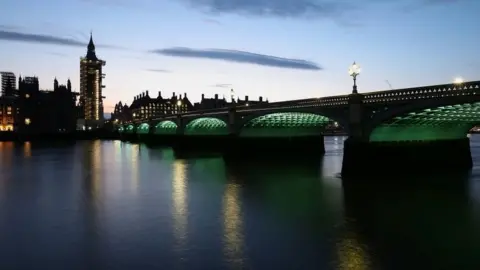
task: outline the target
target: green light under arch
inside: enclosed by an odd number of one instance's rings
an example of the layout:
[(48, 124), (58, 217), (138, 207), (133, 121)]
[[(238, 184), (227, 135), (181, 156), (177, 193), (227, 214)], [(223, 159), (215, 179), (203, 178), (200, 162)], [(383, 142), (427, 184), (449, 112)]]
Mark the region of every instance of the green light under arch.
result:
[(228, 127), (226, 123), (220, 119), (208, 117), (199, 118), (192, 121), (186, 125), (184, 132), (185, 135), (228, 135)]
[(127, 126), (125, 130), (125, 133), (129, 133), (130, 134), (135, 132), (135, 128), (134, 126), (130, 124), (130, 125)]
[(480, 122), (480, 103), (470, 103), (439, 107), (431, 109), (427, 109), (417, 112), (412, 112), (405, 115), (396, 117), (385, 122), (374, 129), (370, 135), (370, 141), (375, 142), (398, 141), (424, 141), (445, 140), (466, 138), (468, 130)]
[(149, 132), (149, 124), (145, 123), (140, 124), (137, 128), (137, 134), (148, 134)]
[(176, 123), (172, 121), (166, 120), (167, 121), (162, 121), (158, 123), (155, 127), (155, 129), (154, 133), (157, 134), (176, 134), (177, 128), (177, 127)]
[(117, 130), (119, 133), (123, 133), (125, 129), (124, 128), (123, 126), (119, 126)]
[(310, 113), (292, 112), (287, 112), (285, 113), (275, 113), (263, 115), (253, 119), (246, 123), (240, 132), (240, 136), (245, 137), (287, 137), (312, 136), (321, 135), (326, 125), (332, 122), (332, 120), (324, 116)]

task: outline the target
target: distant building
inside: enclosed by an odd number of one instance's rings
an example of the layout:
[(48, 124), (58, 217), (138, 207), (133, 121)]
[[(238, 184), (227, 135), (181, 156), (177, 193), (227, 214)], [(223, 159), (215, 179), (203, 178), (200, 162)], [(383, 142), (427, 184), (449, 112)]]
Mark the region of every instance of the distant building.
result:
[[(204, 110), (228, 107), (232, 105), (232, 101), (228, 102), (224, 96), (222, 99), (219, 99), (218, 94), (215, 94), (214, 98), (205, 98), (205, 94), (202, 94), (202, 97), (200, 102), (194, 104), (194, 110)], [(244, 100), (239, 99), (241, 98), (234, 99), (235, 105), (246, 106), (263, 104), (267, 104), (269, 100), (263, 100), (263, 97), (260, 96), (258, 101), (253, 100), (249, 100), (249, 96), (245, 96)]]
[(126, 104), (122, 104), (122, 102), (120, 102), (115, 105), (113, 113), (111, 115), (111, 120), (115, 122), (113, 123), (122, 123), (130, 121), (134, 118), (132, 118), (132, 113), (129, 106)]
[(182, 98), (182, 94), (177, 96), (174, 92), (171, 98), (163, 98), (160, 91), (155, 99), (150, 97), (148, 91), (143, 93), (134, 97), (134, 100), (129, 108), (132, 116), (132, 120), (141, 120), (151, 118), (159, 117), (187, 112), (193, 110), (193, 105), (187, 97), (186, 92)]
[[(120, 102), (115, 105), (114, 111), (112, 114), (112, 120), (121, 123), (136, 120), (145, 120), (151, 118), (158, 118), (171, 115), (185, 113), (190, 111), (214, 109), (219, 108), (225, 108), (231, 106), (233, 102), (228, 102), (224, 96), (221, 100), (216, 93), (214, 98), (206, 98), (203, 93), (201, 101), (192, 105), (186, 94), (177, 96), (174, 92), (170, 98), (163, 98), (160, 91), (158, 92), (158, 96), (154, 98), (150, 97), (148, 90), (134, 97), (133, 103), (129, 106)], [(233, 103), (238, 106), (246, 106), (262, 104), (267, 104), (268, 100), (263, 101), (263, 97), (260, 97), (258, 101), (251, 101), (247, 95), (244, 100), (237, 98)]]
[(102, 83), (102, 79), (106, 76), (102, 72), (102, 67), (106, 65), (106, 62), (98, 58), (97, 58), (93, 41), (92, 35), (90, 35), (90, 39), (87, 50), (86, 56), (81, 58), (80, 63), (80, 97), (81, 117), (79, 118), (85, 119), (85, 124), (88, 126), (100, 127), (104, 119), (103, 97), (102, 91), (105, 86)]
[(15, 98), (11, 96), (4, 96), (0, 97), (0, 131), (14, 131), (16, 128), (16, 113)]
[(74, 131), (76, 126), (76, 93), (72, 92), (70, 79), (67, 81), (67, 85), (59, 85), (56, 79), (54, 81), (54, 89), (49, 91), (40, 90), (39, 85), (38, 77), (19, 77), (19, 96), (17, 102), (18, 118), (18, 131), (24, 133), (47, 133), (70, 132)]
[(12, 72), (0, 72), (1, 80), (1, 92), (2, 96), (15, 96), (16, 88), (16, 77), (14, 73)]
[(229, 103), (225, 98), (219, 99), (218, 94), (214, 94), (214, 98), (205, 98), (205, 94), (202, 94), (200, 102), (194, 104), (194, 110), (204, 110), (211, 109), (228, 107)]

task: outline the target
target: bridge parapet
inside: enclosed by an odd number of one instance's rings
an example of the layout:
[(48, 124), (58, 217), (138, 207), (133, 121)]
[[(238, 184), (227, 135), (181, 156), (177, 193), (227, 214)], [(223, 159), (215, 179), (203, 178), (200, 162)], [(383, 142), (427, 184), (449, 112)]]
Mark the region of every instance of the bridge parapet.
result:
[(480, 81), (472, 81), (459, 84), (446, 84), (402, 89), (365, 93), (363, 95), (364, 97), (363, 104), (374, 104), (379, 103), (383, 104), (398, 103), (403, 103), (411, 101), (420, 100), (441, 98), (467, 96), (480, 95)]

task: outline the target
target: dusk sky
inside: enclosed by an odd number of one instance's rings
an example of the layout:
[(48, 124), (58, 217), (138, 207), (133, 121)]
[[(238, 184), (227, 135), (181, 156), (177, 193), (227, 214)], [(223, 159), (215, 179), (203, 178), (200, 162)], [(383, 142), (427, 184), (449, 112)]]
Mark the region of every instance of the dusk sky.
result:
[(400, 88), (452, 82), (458, 76), (468, 80), (480, 80), (479, 50), (480, 38), (480, 1), (475, 0), (224, 0), (3, 0), (0, 7), (0, 71), (12, 71), (18, 76), (38, 76), (42, 89), (52, 89), (54, 76), (63, 84), (70, 77), (75, 91), (79, 91), (79, 58), (85, 54), (90, 31), (92, 30), (98, 56), (107, 62), (105, 68), (105, 111), (111, 111), (113, 104), (119, 101), (130, 103), (135, 95), (148, 89), (152, 97), (161, 90), (164, 97), (173, 93), (187, 93), (191, 101), (198, 101), (203, 93), (212, 97), (215, 93), (228, 97), (232, 87), (239, 96), (249, 95), (251, 100), (263, 96), (273, 101), (345, 94), (351, 92), (352, 81), (347, 72), (349, 66), (354, 60), (362, 66), (362, 74), (358, 77), (359, 93), (390, 89), (389, 82), (393, 88)]

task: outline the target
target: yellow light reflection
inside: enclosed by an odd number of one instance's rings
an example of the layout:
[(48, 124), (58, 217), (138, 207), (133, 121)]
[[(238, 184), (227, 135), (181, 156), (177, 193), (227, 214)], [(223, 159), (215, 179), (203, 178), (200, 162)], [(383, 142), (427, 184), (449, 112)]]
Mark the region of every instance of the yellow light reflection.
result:
[(101, 178), (102, 162), (101, 151), (102, 147), (101, 142), (100, 140), (96, 140), (92, 142), (90, 155), (91, 155), (91, 165), (90, 169), (91, 179), (91, 194), (95, 197), (93, 198), (97, 198), (100, 192), (101, 188)]
[(238, 185), (234, 184), (228, 184), (226, 187), (223, 200), (224, 236), (224, 255), (229, 266), (234, 269), (244, 269), (244, 260), (243, 255), (244, 241), (241, 207), (239, 199), (239, 194), (240, 190)]
[(187, 228), (188, 222), (188, 213), (187, 190), (187, 178), (186, 174), (187, 168), (187, 164), (185, 160), (176, 159), (173, 163), (172, 195), (173, 205), (172, 213), (174, 224), (174, 235), (176, 242), (176, 251), (180, 253), (186, 249), (188, 234)]
[[(2, 168), (6, 169), (11, 167), (12, 165), (12, 157), (14, 154), (13, 152), (14, 146), (13, 142), (0, 142), (0, 163), (2, 167)], [(6, 181), (11, 177), (5, 177), (2, 175), (0, 175), (0, 192), (3, 194), (5, 190), (3, 185), (6, 185)]]
[(3, 166), (10, 166), (12, 161), (13, 150), (14, 146), (13, 142), (0, 142), (0, 162), (1, 162)]
[(31, 147), (31, 143), (29, 142), (25, 142), (23, 147), (24, 157), (31, 157), (32, 155)]
[(131, 171), (131, 181), (132, 189), (135, 193), (138, 191), (139, 183), (139, 153), (140, 149), (138, 144), (133, 144), (130, 149), (131, 165), (130, 169)]
[(371, 263), (367, 253), (364, 247), (360, 243), (357, 236), (354, 233), (350, 232), (342, 239), (337, 243), (338, 265), (337, 269), (342, 270), (366, 270), (371, 269)]

